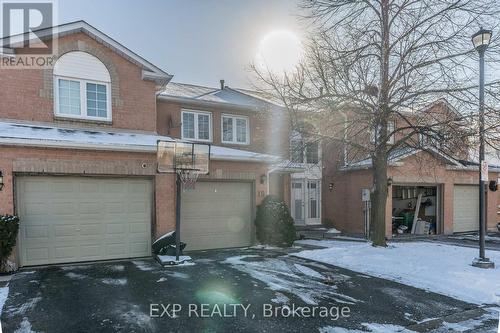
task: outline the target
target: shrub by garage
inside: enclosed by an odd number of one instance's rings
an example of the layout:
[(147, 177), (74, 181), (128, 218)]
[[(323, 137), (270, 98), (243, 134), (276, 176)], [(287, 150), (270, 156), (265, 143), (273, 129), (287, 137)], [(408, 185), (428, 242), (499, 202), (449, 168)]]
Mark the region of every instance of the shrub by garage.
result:
[(257, 208), (256, 221), (255, 219), (257, 238), (261, 244), (265, 244), (283, 247), (291, 246), (295, 239), (296, 234), (295, 230), (294, 221), (286, 204), (275, 196), (267, 196)]
[(19, 228), (19, 219), (17, 216), (7, 215), (0, 215), (0, 273), (8, 273), (14, 269), (14, 265), (10, 263), (8, 259), (11, 254), (16, 243), (17, 236)]

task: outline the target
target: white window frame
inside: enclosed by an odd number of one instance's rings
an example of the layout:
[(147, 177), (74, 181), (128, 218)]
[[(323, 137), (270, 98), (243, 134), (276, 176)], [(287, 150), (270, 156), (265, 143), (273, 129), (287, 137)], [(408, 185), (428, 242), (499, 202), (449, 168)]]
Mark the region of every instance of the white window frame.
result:
[[(221, 134), (221, 142), (225, 144), (244, 145), (249, 145), (250, 143), (250, 121), (248, 116), (239, 115), (227, 114), (222, 114), (221, 117), (221, 128), (220, 126)], [(236, 120), (239, 120), (237, 119), (242, 119), (246, 121), (246, 141), (244, 142), (238, 142), (237, 140), (236, 129)], [(223, 126), (224, 118), (229, 118), (233, 119), (233, 140), (231, 141), (224, 140), (224, 133)]]
[[(391, 120), (389, 121), (388, 122), (387, 129), (387, 133), (390, 134), (391, 134), (388, 139), (387, 142), (387, 144), (393, 145), (395, 142), (395, 133), (391, 133), (395, 131), (395, 127), (396, 125), (395, 121)], [(370, 141), (373, 145), (375, 142), (375, 136), (379, 134), (377, 133), (380, 132), (376, 129), (372, 129), (370, 132)]]
[[(181, 138), (187, 140), (197, 141), (202, 142), (212, 142), (212, 135), (213, 131), (212, 126), (212, 113), (207, 111), (203, 111), (188, 109), (182, 109), (181, 114)], [(201, 115), (200, 114), (209, 116), (209, 139), (200, 139), (199, 137), (198, 126), (198, 119), (197, 115)], [(194, 133), (195, 137), (193, 138), (188, 138), (184, 136), (184, 125), (183, 121), (185, 112), (186, 113), (190, 113), (195, 115), (194, 120)]]
[[(79, 119), (97, 121), (110, 122), (112, 121), (111, 86), (109, 82), (96, 81), (90, 80), (71, 77), (59, 76), (54, 76), (54, 113), (56, 117), (60, 118), (64, 118)], [(79, 82), (80, 86), (80, 115), (76, 115), (61, 113), (59, 109), (60, 108), (59, 101), (59, 79)], [(90, 116), (87, 115), (87, 83), (102, 85), (106, 86), (107, 112), (106, 117)]]

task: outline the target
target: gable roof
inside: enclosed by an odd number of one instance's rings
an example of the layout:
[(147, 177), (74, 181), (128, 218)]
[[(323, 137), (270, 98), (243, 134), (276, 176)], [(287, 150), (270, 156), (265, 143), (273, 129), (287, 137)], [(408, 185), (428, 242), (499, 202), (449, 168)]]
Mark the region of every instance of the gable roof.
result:
[[(36, 37), (42, 39), (50, 39), (54, 37), (61, 37), (76, 33), (83, 33), (87, 35), (98, 42), (111, 49), (126, 59), (142, 68), (142, 73), (143, 79), (154, 81), (161, 85), (165, 85), (171, 80), (173, 76), (169, 74), (118, 42), (91, 25), (84, 21), (80, 20), (48, 28), (36, 30)], [(4, 54), (13, 55), (12, 49), (22, 47), (25, 40), (35, 38), (35, 35), (29, 32), (11, 36), (6, 36), (0, 39), (0, 47)]]
[[(441, 153), (435, 149), (431, 147), (421, 148), (415, 148), (407, 146), (390, 151), (388, 158), (388, 166), (397, 166), (399, 162), (407, 158), (423, 151), (425, 151), (442, 159), (448, 164), (458, 167), (464, 166), (459, 161), (452, 158)], [(346, 166), (342, 167), (342, 170), (370, 169), (373, 166), (371, 157), (365, 159), (351, 163)]]
[(249, 90), (232, 88), (227, 86), (223, 89), (197, 85), (180, 83), (174, 82), (170, 82), (159, 95), (160, 99), (211, 106), (218, 106), (222, 105), (234, 108), (240, 108), (248, 110), (258, 110), (268, 108), (274, 108), (281, 107), (277, 103), (273, 103), (270, 99), (265, 99), (259, 96), (257, 92), (252, 92)]

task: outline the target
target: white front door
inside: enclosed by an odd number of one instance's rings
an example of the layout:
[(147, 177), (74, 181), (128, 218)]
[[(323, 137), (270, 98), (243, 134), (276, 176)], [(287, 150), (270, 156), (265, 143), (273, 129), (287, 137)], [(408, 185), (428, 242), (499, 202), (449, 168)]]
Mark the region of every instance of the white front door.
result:
[(321, 224), (321, 181), (316, 179), (292, 179), (291, 206), (291, 212), (296, 224), (299, 225), (306, 225)]

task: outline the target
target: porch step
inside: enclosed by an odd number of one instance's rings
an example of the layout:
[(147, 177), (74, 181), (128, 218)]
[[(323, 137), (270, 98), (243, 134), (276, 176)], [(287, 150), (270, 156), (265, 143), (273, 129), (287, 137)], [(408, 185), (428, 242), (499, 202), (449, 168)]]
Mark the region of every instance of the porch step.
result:
[(324, 227), (324, 231), (319, 228), (315, 230), (309, 229), (300, 230), (296, 230), (297, 239), (309, 239), (322, 240), (333, 239), (340, 240), (359, 241), (363, 242), (366, 241), (363, 235), (359, 234), (332, 233), (327, 233), (328, 229)]
[(295, 229), (298, 231), (325, 231), (325, 233), (328, 229), (328, 228), (320, 224), (316, 225), (295, 225)]

